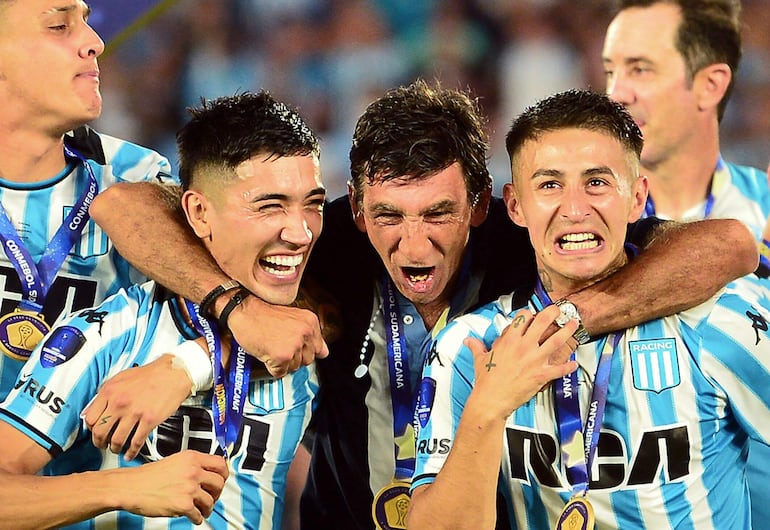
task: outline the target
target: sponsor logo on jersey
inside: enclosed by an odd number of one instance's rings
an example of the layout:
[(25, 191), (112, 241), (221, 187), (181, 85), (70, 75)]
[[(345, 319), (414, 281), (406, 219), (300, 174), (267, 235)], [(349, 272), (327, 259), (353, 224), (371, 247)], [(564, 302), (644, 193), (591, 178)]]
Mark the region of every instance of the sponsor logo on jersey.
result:
[(662, 338), (636, 341), (630, 341), (629, 350), (635, 388), (645, 391), (651, 391), (659, 393), (667, 389), (675, 387), (680, 384), (680, 376), (675, 338)]
[(54, 414), (59, 414), (62, 410), (66, 403), (65, 400), (58, 396), (50, 389), (35, 379), (28, 373), (26, 374), (22, 373), (13, 390), (19, 390), (20, 394), (28, 399), (32, 398), (36, 407), (46, 409)]
[(43, 368), (51, 368), (64, 363), (73, 357), (83, 346), (86, 342), (86, 338), (80, 330), (71, 326), (62, 326), (53, 330), (49, 335), (42, 347), (40, 358), (40, 363)]

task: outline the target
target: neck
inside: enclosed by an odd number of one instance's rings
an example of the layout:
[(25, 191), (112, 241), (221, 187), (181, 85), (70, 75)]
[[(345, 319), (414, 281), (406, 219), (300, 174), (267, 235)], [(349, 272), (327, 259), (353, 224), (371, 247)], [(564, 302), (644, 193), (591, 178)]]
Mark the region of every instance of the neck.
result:
[(40, 182), (52, 178), (66, 167), (66, 162), (63, 151), (63, 136), (53, 137), (24, 130), (8, 130), (0, 127), (0, 178), (10, 182), (27, 183)]
[(650, 194), (655, 205), (656, 215), (667, 218), (678, 220), (689, 210), (704, 202), (707, 197), (719, 155), (718, 137), (711, 142), (702, 143), (695, 149), (680, 149), (676, 154), (656, 164), (643, 164), (643, 170), (648, 177)]
[(415, 304), (415, 307), (423, 320), (426, 330), (431, 331), (438, 321), (441, 315), (449, 306), (449, 304), (444, 302), (435, 302), (430, 304)]
[(577, 279), (550, 272), (538, 263), (538, 272), (541, 283), (553, 303), (595, 284), (610, 276), (628, 262), (628, 257), (624, 249), (609, 266), (602, 272), (589, 279)]

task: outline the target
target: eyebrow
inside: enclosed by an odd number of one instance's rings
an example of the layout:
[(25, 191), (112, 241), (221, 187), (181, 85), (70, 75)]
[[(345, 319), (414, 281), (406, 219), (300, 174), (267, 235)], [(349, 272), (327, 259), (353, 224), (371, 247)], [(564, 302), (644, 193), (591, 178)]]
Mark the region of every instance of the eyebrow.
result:
[[(615, 177), (616, 175), (614, 171), (608, 166), (603, 165), (589, 168), (581, 172), (581, 176), (609, 175)], [(538, 169), (532, 174), (530, 178), (533, 179), (540, 177), (546, 177), (559, 178), (564, 176), (564, 172), (554, 169)]]
[(89, 18), (92, 11), (90, 6), (84, 2), (77, 2), (64, 6), (55, 6), (48, 12), (56, 14), (61, 13), (67, 13), (76, 11), (81, 6), (83, 6), (83, 15), (85, 19)]
[[(420, 210), (418, 215), (423, 216), (437, 213), (446, 210), (452, 210), (456, 209), (457, 201), (446, 199), (433, 204), (421, 210)], [(387, 213), (404, 215), (403, 210), (385, 202), (372, 204), (370, 210), (372, 214)]]
[[(272, 193), (268, 193), (257, 196), (251, 201), (256, 202), (272, 200), (281, 200), (286, 201), (290, 199), (289, 195), (283, 194)], [(306, 199), (318, 195), (322, 195), (325, 199), (326, 191), (324, 187), (317, 187), (307, 193), (304, 198)]]

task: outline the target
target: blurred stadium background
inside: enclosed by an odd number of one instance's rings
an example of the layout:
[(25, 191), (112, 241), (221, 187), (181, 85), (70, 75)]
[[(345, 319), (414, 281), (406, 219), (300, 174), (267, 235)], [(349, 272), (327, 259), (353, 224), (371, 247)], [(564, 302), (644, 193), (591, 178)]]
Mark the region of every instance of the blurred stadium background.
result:
[[(419, 77), (440, 80), (444, 86), (470, 88), (488, 117), (492, 146), (490, 165), (498, 192), (510, 174), (502, 140), (511, 119), (527, 105), (558, 90), (582, 86), (602, 91), (604, 84), (600, 57), (604, 31), (610, 19), (609, 0), (92, 0), (92, 24), (108, 43), (102, 60), (103, 116), (94, 124), (99, 130), (150, 146), (167, 155), (176, 168), (174, 134), (186, 117), (185, 109), (205, 98), (264, 88), (297, 107), (322, 138), (322, 172), (332, 198), (344, 192), (348, 173), (347, 156), (355, 120), (369, 102), (389, 88)], [(727, 159), (765, 169), (770, 158), (770, 0), (743, 0), (744, 54), (735, 91), (722, 124), (722, 150)]]

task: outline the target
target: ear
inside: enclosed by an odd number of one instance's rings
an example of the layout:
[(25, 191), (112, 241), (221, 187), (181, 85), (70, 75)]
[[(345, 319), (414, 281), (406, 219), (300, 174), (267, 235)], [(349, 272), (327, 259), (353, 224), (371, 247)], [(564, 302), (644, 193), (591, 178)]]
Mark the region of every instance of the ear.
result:
[(492, 193), (491, 185), (479, 193), (476, 203), (473, 207), (471, 215), (471, 226), (476, 227), (480, 226), (486, 219), (488, 214), (488, 210)]
[(197, 191), (191, 190), (186, 190), (182, 196), (181, 200), (181, 204), (188, 222), (197, 236), (202, 239), (210, 237), (211, 233), (211, 229), (208, 220), (208, 214), (211, 207), (210, 203), (202, 194)]
[(352, 212), (355, 223), (357, 227), (362, 233), (366, 233), (366, 226), (364, 218), (363, 213), (359, 208), (356, 194), (355, 189), (352, 183), (348, 181), (348, 197)]
[(693, 90), (696, 96), (697, 103), (700, 110), (705, 110), (717, 107), (724, 97), (732, 78), (732, 73), (730, 67), (724, 63), (717, 63), (705, 67), (696, 73), (693, 83)]
[(510, 219), (516, 224), (525, 228), (527, 227), (526, 220), (521, 211), (520, 204), (516, 196), (515, 188), (513, 183), (506, 183), (503, 188), (503, 196)]
[(632, 206), (630, 210), (627, 222), (632, 223), (639, 220), (645, 208), (649, 190), (649, 183), (647, 177), (643, 175), (640, 175), (633, 184), (632, 195)]

